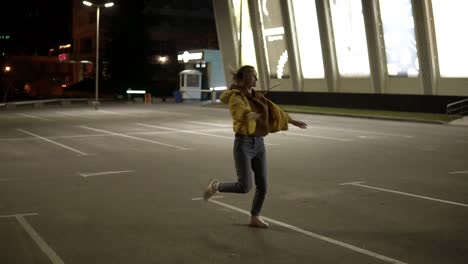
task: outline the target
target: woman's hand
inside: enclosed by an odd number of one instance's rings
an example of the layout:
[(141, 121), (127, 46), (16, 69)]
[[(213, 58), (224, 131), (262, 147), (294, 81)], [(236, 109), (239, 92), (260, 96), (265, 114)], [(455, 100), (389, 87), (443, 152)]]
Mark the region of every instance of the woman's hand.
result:
[(247, 114), (247, 120), (256, 120), (260, 119), (261, 115), (261, 114), (255, 112), (251, 112)]
[(293, 125), (302, 129), (306, 129), (307, 128), (307, 124), (301, 121), (293, 120), (294, 119), (290, 120), (290, 123)]

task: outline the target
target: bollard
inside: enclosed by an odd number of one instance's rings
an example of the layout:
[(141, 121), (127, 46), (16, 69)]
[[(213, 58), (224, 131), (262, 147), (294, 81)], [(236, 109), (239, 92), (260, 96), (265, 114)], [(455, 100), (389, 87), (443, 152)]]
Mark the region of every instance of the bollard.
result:
[(216, 90), (214, 89), (212, 89), (211, 94), (211, 101), (213, 104), (216, 103)]
[(148, 104), (152, 104), (152, 98), (151, 93), (147, 93), (146, 95), (145, 93), (146, 103)]

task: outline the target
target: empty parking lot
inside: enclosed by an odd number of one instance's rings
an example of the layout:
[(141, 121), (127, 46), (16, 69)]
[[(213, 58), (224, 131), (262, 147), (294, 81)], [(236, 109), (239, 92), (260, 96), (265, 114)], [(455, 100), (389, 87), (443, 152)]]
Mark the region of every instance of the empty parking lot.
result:
[(228, 110), (187, 104), (136, 105), (119, 104), (105, 104), (97, 111), (86, 106), (55, 107), (51, 106), (41, 109), (20, 108), (0, 111), (0, 263), (358, 263), (468, 263), (468, 127), (311, 115), (291, 114), (310, 125), (306, 130), (295, 129), (270, 135), (266, 138), (269, 175), (269, 188), (263, 214), (272, 225), (266, 230), (248, 228), (247, 223), (253, 192), (246, 195), (220, 194), (209, 202), (200, 201), (201, 193), (209, 179), (232, 180), (236, 179), (232, 154), (233, 134)]

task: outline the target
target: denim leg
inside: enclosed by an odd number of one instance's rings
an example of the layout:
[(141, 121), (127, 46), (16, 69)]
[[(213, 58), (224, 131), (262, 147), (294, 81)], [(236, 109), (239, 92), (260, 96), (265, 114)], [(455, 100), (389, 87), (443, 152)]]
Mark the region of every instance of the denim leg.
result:
[(255, 185), (256, 183), (256, 189), (253, 201), (252, 206), (251, 214), (255, 216), (259, 216), (263, 205), (267, 191), (268, 184), (267, 175), (267, 170), (266, 153), (265, 148), (263, 142), (263, 137), (257, 143), (256, 150), (256, 154), (252, 160), (252, 169), (254, 173)]
[(235, 138), (233, 151), (235, 163), (236, 170), (238, 178), (238, 182), (223, 182), (219, 183), (218, 188), (218, 192), (239, 193), (248, 193), (252, 186), (252, 177), (251, 160), (253, 155), (254, 148), (253, 150), (254, 143), (252, 138)]

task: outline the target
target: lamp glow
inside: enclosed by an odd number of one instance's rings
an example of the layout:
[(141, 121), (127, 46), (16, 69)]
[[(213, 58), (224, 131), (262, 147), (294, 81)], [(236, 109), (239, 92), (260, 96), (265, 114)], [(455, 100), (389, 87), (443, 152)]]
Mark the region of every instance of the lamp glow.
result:
[(166, 63), (168, 61), (168, 57), (166, 56), (159, 56), (158, 59), (158, 61), (162, 64)]
[(112, 2), (110, 2), (103, 5), (106, 7), (106, 8), (114, 6), (114, 3)]
[(135, 90), (129, 89), (125, 92), (128, 94), (146, 94), (146, 91), (144, 90)]
[(93, 4), (91, 2), (87, 1), (83, 1), (82, 3), (87, 6), (92, 6)]

